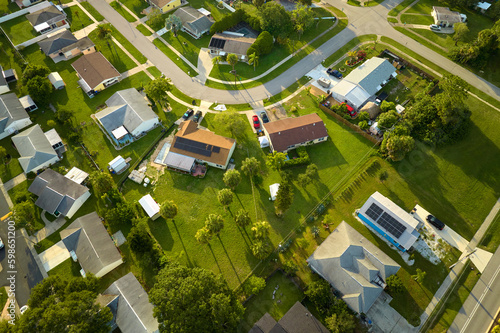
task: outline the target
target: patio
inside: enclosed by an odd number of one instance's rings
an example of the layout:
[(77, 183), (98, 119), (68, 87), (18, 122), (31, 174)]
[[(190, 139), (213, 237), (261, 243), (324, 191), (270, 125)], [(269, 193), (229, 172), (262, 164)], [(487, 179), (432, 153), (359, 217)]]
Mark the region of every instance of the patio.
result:
[(192, 176), (202, 178), (206, 177), (205, 176), (207, 171), (207, 167), (204, 165), (199, 164), (195, 164), (195, 166), (192, 172)]

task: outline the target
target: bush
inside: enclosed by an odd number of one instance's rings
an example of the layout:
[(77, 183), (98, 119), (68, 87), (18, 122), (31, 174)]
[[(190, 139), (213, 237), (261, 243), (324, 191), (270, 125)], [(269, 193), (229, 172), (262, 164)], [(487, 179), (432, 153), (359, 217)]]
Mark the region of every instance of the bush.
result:
[(255, 276), (251, 276), (245, 283), (243, 286), (244, 292), (248, 295), (257, 294), (264, 289), (266, 285), (266, 281), (263, 278)]
[(364, 111), (359, 114), (358, 119), (361, 121), (366, 121), (370, 120), (370, 116), (368, 112)]
[(301, 146), (296, 149), (297, 153), (299, 157), (295, 159), (290, 159), (286, 161), (283, 163), (283, 167), (298, 166), (296, 165), (309, 164), (310, 162), (310, 158), (307, 152), (305, 147)]
[(362, 121), (357, 125), (361, 128), (359, 129), (366, 130), (370, 127), (367, 121), (363, 120), (365, 121)]
[(394, 275), (392, 275), (386, 279), (387, 287), (388, 290), (392, 295), (400, 293), (405, 289), (401, 280), (398, 276)]
[(144, 253), (152, 251), (153, 247), (153, 241), (151, 237), (145, 229), (144, 227), (140, 226), (134, 226), (131, 230), (127, 237), (132, 251), (140, 253)]
[(298, 267), (296, 263), (291, 260), (289, 260), (283, 263), (283, 269), (286, 274), (290, 276), (295, 275), (295, 274), (298, 270)]
[(265, 31), (261, 32), (255, 41), (247, 51), (247, 55), (249, 56), (254, 53), (258, 55), (263, 55), (268, 54), (272, 51), (274, 43), (274, 40), (272, 36), (269, 32)]
[(243, 9), (239, 9), (234, 12), (223, 16), (220, 20), (214, 22), (210, 29), (210, 34), (213, 34), (217, 32), (221, 32), (230, 28), (234, 26), (243, 21), (249, 24), (252, 29), (259, 31), (261, 30), (260, 24), (260, 20), (259, 18), (246, 13)]

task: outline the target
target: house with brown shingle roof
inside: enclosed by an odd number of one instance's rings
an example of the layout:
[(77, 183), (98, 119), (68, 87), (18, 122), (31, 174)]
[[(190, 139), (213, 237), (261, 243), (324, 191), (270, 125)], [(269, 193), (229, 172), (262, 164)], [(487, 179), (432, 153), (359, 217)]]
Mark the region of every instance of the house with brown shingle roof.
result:
[(288, 118), (263, 124), (264, 132), (269, 141), (271, 150), (278, 152), (286, 152), (301, 146), (319, 143), (327, 140), (328, 134), (325, 125), (319, 116), (315, 113), (293, 118)]
[(256, 39), (251, 37), (241, 36), (225, 33), (217, 33), (212, 36), (209, 44), (209, 48), (212, 54), (223, 56), (231, 53), (237, 55), (240, 60), (246, 60), (248, 50), (255, 41)]
[[(226, 169), (236, 146), (236, 142), (234, 139), (221, 136), (205, 129), (200, 129), (195, 122), (189, 120), (184, 122), (179, 126), (179, 130), (175, 135), (168, 154), (176, 154), (193, 158), (199, 163), (205, 163), (210, 166), (216, 167), (222, 169)], [(170, 158), (167, 154), (167, 160)]]
[(103, 90), (115, 83), (119, 82), (120, 78), (120, 74), (106, 58), (99, 52), (93, 52), (95, 53), (86, 54), (81, 57), (72, 64), (80, 79), (78, 83), (89, 97), (93, 97), (95, 93)]

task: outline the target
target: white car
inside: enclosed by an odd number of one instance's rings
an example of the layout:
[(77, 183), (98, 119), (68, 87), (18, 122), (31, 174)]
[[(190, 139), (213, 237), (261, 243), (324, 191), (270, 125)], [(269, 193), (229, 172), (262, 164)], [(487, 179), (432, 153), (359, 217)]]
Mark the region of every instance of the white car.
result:
[(3, 249), (4, 248), (4, 244), (1, 238), (0, 239), (0, 249)]
[(428, 27), (432, 30), (440, 31), (441, 29), (441, 27), (440, 26), (435, 24), (432, 24)]
[(22, 316), (23, 315), (29, 307), (28, 305), (24, 305), (24, 306), (20, 308), (20, 312)]

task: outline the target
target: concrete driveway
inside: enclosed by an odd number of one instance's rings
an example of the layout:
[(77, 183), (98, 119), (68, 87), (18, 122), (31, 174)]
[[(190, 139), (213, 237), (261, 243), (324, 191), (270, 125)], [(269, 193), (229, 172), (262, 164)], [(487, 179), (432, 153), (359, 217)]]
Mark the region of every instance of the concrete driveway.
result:
[(69, 258), (70, 258), (69, 252), (64, 244), (62, 240), (57, 243), (45, 251), (38, 255), (44, 267), (47, 272), (54, 268)]
[(381, 294), (370, 308), (366, 316), (373, 322), (373, 332), (380, 333), (405, 333), (418, 332), (418, 327), (414, 327), (408, 324), (407, 320), (403, 317), (393, 308), (389, 304), (392, 299), (389, 295), (384, 292)]

